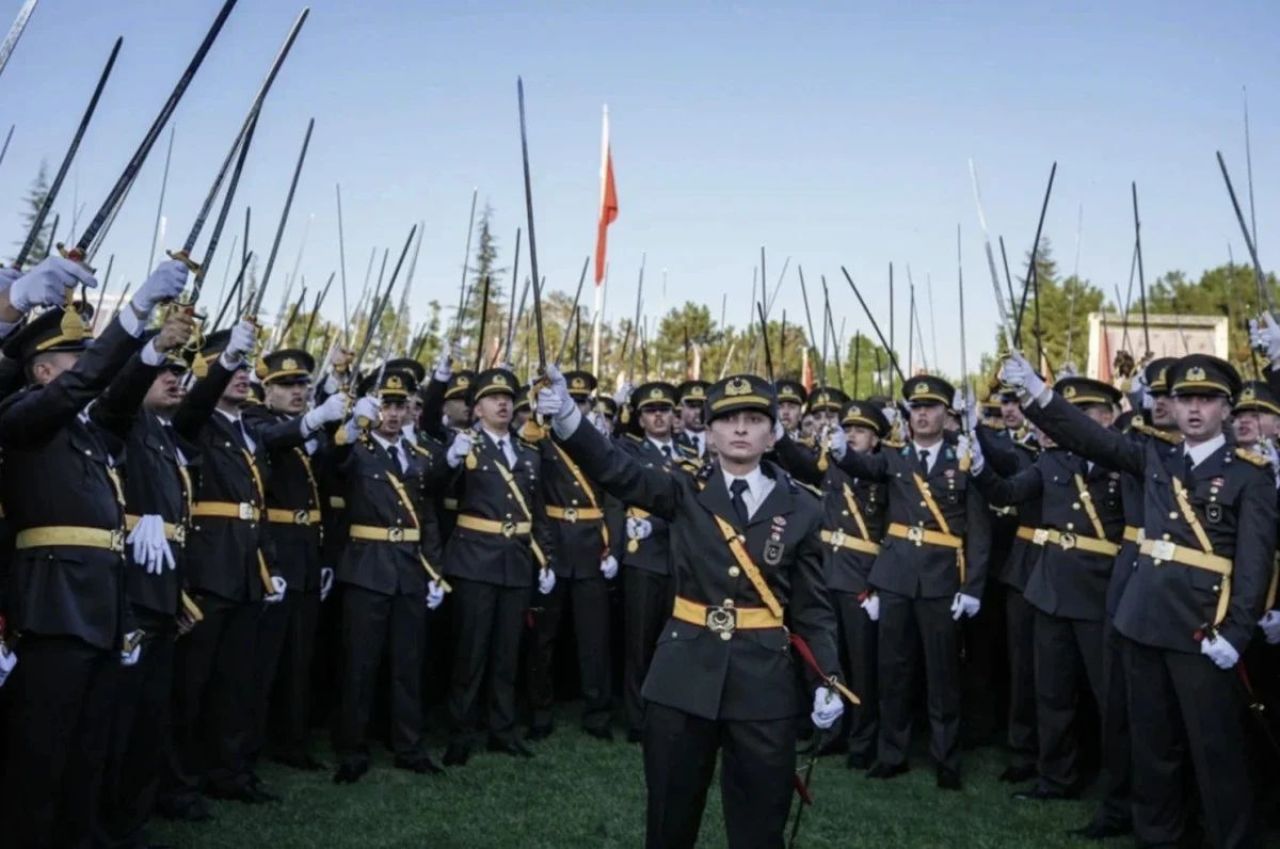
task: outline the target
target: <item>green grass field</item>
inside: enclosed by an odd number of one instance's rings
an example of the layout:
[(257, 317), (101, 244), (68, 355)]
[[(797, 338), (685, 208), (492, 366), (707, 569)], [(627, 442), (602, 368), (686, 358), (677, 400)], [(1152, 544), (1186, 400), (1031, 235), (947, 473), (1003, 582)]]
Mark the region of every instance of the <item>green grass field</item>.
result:
[[(480, 751), (467, 765), (440, 776), (417, 776), (392, 768), (388, 755), (379, 752), (373, 769), (355, 786), (332, 785), (329, 773), (306, 774), (267, 763), (259, 773), (286, 800), (281, 804), (253, 806), (227, 802), (213, 803), (216, 820), (198, 825), (155, 823), (152, 838), (188, 849), (264, 847), (429, 847), (441, 849), (519, 846), (523, 849), (639, 847), (643, 840), (644, 787), (639, 746), (618, 741), (608, 745), (582, 734), (572, 725), (576, 712), (569, 706), (553, 738), (531, 745), (538, 755), (530, 762)], [(1066, 829), (1084, 824), (1092, 811), (1092, 800), (1045, 803), (1017, 802), (1010, 798), (1011, 787), (995, 780), (1006, 760), (996, 749), (966, 752), (963, 767), (966, 788), (958, 794), (936, 790), (933, 771), (922, 752), (915, 759), (913, 772), (889, 782), (873, 781), (846, 769), (842, 755), (820, 759), (812, 781), (816, 804), (805, 813), (799, 844), (807, 849), (874, 847), (1009, 849), (1132, 845), (1132, 838), (1118, 838), (1098, 845), (1066, 836)], [(699, 846), (716, 849), (726, 846), (717, 790), (713, 786)], [(317, 738), (316, 755), (332, 760), (326, 744)], [(435, 754), (440, 755), (444, 742), (436, 740)]]

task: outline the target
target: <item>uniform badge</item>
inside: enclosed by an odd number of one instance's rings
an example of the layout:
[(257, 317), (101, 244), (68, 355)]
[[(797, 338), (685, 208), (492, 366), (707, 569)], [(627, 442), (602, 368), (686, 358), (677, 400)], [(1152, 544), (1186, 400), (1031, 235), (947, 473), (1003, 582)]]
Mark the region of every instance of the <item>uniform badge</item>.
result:
[(639, 551), (640, 545), (639, 540), (633, 538), (628, 540), (626, 547), (627, 551), (634, 554)]
[(776, 566), (781, 563), (784, 550), (784, 545), (779, 541), (771, 538), (765, 545), (763, 555), (763, 559), (765, 563), (771, 566)]
[(1224, 477), (1216, 477), (1211, 480), (1210, 485), (1214, 488), (1220, 488), (1224, 486), (1226, 482)]
[(1219, 524), (1222, 520), (1222, 505), (1215, 503), (1205, 505), (1205, 513), (1207, 521), (1211, 524)]

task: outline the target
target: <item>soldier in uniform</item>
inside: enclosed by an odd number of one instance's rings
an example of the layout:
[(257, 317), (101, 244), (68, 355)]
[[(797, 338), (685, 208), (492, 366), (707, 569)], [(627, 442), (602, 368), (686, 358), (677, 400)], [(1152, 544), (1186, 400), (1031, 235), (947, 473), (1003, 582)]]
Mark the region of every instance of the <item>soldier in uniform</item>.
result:
[[(777, 451), (782, 464), (802, 480), (822, 488), (825, 517), (821, 534), (824, 558), (824, 574), (837, 614), (847, 680), (863, 701), (848, 718), (847, 767), (866, 770), (875, 762), (878, 733), (878, 687), (877, 683), (879, 598), (868, 579), (885, 532), (887, 488), (883, 483), (852, 477), (829, 459), (824, 449), (817, 459), (790, 437), (779, 440)], [(866, 401), (852, 401), (845, 405), (841, 420), (851, 450), (874, 454), (881, 450), (880, 441), (888, 434), (889, 425), (880, 409)]]
[(1101, 464), (1143, 477), (1145, 511), (1138, 559), (1115, 612), (1115, 628), (1122, 637), (1131, 722), (1134, 832), (1142, 845), (1177, 845), (1189, 835), (1187, 781), (1194, 774), (1209, 843), (1218, 848), (1257, 846), (1243, 722), (1244, 707), (1235, 667), (1249, 642), (1263, 607), (1275, 552), (1277, 515), (1275, 480), (1266, 460), (1231, 443), (1223, 430), (1242, 382), (1231, 364), (1203, 353), (1183, 357), (1168, 368), (1167, 379), (1183, 444), (1170, 445), (1154, 440), (1141, 445), (1102, 427), (1047, 389), (1019, 354), (1005, 360), (1004, 378), (1025, 392), (1025, 404), (1039, 426), (1063, 446)]
[[(609, 645), (610, 629), (609, 584), (617, 575), (621, 541), (606, 524), (604, 494), (553, 440), (541, 440), (542, 489), (555, 555), (550, 562), (556, 577), (554, 590), (542, 597), (534, 621), (533, 643), (527, 653), (530, 706), (532, 713), (528, 740), (544, 739), (551, 734), (554, 693), (552, 683), (553, 652), (566, 609), (572, 610), (581, 690), (584, 702), (582, 722), (584, 730), (594, 738), (612, 740), (612, 682)], [(597, 385), (596, 377), (585, 371), (570, 371), (565, 374), (571, 394), (584, 416), (592, 410), (591, 396)]]
[[(320, 448), (322, 427), (344, 417), (346, 400), (341, 394), (331, 394), (322, 405), (307, 411), (315, 360), (303, 349), (283, 349), (264, 355), (265, 372), (261, 377), (266, 404), (245, 408), (244, 419), (255, 432), (292, 421), (309, 437), (300, 444), (284, 443), (268, 449), (270, 474), (265, 477), (266, 525), (275, 553), (274, 563), (288, 586), (282, 601), (263, 609), (254, 656), (256, 668), (255, 714), (250, 749), (256, 757), (272, 736), (273, 759), (304, 771), (324, 768), (307, 751), (313, 649), (320, 608), (322, 508), (318, 477), (311, 458)], [(278, 714), (277, 733), (269, 736), (270, 713)]]
[[(16, 280), (0, 302), (0, 321), (15, 322), (34, 305), (52, 306), (5, 341), (4, 356), (21, 363), (30, 385), (0, 403), (0, 446), (4, 450), (3, 501), (5, 515), (16, 535), (8, 580), (9, 641), (19, 661), (12, 675), (4, 785), (0, 808), (8, 842), (20, 847), (89, 846), (111, 722), (115, 665), (138, 662), (138, 634), (124, 602), (125, 503), (118, 465), (131, 420), (151, 380), (144, 369), (130, 370), (129, 384), (99, 414), (98, 420), (81, 415), (144, 345), (144, 327), (155, 305), (178, 296), (186, 282), (186, 268), (181, 262), (162, 263), (92, 345), (87, 320), (77, 307), (66, 311), (60, 306), (74, 286), (97, 286), (87, 267), (53, 256)], [(161, 345), (182, 345), (168, 330), (145, 348), (144, 363), (154, 366), (163, 360)]]
[(828, 729), (842, 714), (834, 619), (821, 574), (821, 506), (774, 464), (760, 464), (776, 439), (777, 403), (772, 385), (759, 378), (741, 374), (716, 383), (706, 391), (706, 407), (716, 459), (701, 487), (698, 480), (638, 461), (584, 423), (561, 374), (548, 368), (549, 387), (538, 394), (537, 407), (553, 417), (555, 436), (586, 473), (620, 500), (667, 518), (670, 528), (676, 601), (654, 655), (643, 691), (648, 704), (644, 734), (645, 773), (648, 792), (646, 846), (676, 849), (694, 846), (718, 751), (723, 750), (721, 785), (729, 847), (782, 847), (795, 767), (796, 720), (805, 703), (784, 623), (809, 646), (819, 680), (813, 694), (813, 721)]
[[(1099, 706), (1104, 704), (1103, 633), (1106, 591), (1124, 527), (1119, 474), (1060, 448), (1044, 437), (1044, 449), (1030, 468), (1003, 478), (988, 463), (974, 481), (994, 505), (1014, 505), (1033, 500), (1040, 502), (1040, 518), (1028, 542), (1034, 554), (1024, 596), (1034, 610), (1034, 675), (1039, 748), (1037, 784), (1031, 790), (1015, 793), (1014, 798), (1042, 800), (1072, 798), (1080, 791), (1078, 726), (1080, 721), (1077, 706), (1087, 685)], [(1108, 383), (1074, 376), (1060, 379), (1054, 389), (1101, 426), (1111, 428), (1122, 393)]]
[(613, 397), (601, 396), (595, 400), (594, 411), (596, 416), (610, 432), (616, 433), (618, 425), (618, 403)]
[(454, 657), (448, 702), (453, 731), (445, 756), (446, 765), (464, 765), (472, 753), (482, 691), (486, 687), (488, 745), (490, 750), (525, 758), (533, 755), (516, 736), (515, 693), (521, 635), (534, 586), (543, 598), (553, 590), (556, 578), (549, 564), (554, 552), (543, 497), (541, 460), (537, 449), (516, 438), (510, 427), (518, 382), (513, 373), (497, 367), (480, 373), (470, 385), (476, 428), (454, 432), (446, 456), (458, 502), (457, 524), (444, 549), (445, 574), (453, 586)]
[(678, 434), (678, 441), (690, 455), (700, 460), (705, 459), (707, 455), (704, 410), (707, 389), (710, 384), (701, 380), (686, 380), (678, 386), (677, 393), (680, 400), (680, 410)]
[(336, 750), (340, 760), (334, 783), (354, 783), (370, 768), (366, 739), (384, 647), (389, 658), (391, 744), (397, 768), (420, 774), (442, 771), (423, 746), (421, 683), (427, 612), (443, 603), (445, 586), (433, 565), (439, 562), (440, 542), (434, 512), (426, 507), (425, 481), (432, 474), (426, 452), (403, 437), (402, 426), (408, 411), (406, 400), (417, 388), (411, 373), (380, 369), (363, 378), (352, 419), (344, 426), (342, 445), (333, 447), (332, 460), (343, 483), (349, 521), (349, 541), (335, 576), (342, 589), (342, 618), (340, 708)]
[(990, 521), (986, 504), (970, 481), (967, 441), (944, 432), (946, 410), (956, 395), (952, 386), (941, 378), (925, 375), (907, 379), (902, 388), (911, 414), (911, 442), (896, 451), (865, 454), (847, 450), (843, 429), (831, 432), (831, 454), (851, 477), (888, 483), (888, 533), (868, 579), (879, 598), (879, 639), (880, 729), (877, 760), (867, 775), (887, 779), (906, 772), (912, 715), (910, 694), (917, 658), (922, 652), (931, 735), (930, 752), (936, 766), (936, 785), (947, 790), (959, 790), (960, 672), (960, 619), (974, 617), (980, 609), (989, 553)]
[(777, 393), (778, 401), (779, 417), (787, 434), (794, 440), (799, 440), (802, 421), (808, 394), (803, 384), (796, 380), (785, 378), (775, 381), (775, 389)]
[(1237, 443), (1243, 447), (1249, 448), (1261, 443), (1274, 441), (1277, 431), (1277, 424), (1280, 420), (1280, 400), (1265, 381), (1245, 381), (1238, 399), (1232, 410), (1232, 428)]

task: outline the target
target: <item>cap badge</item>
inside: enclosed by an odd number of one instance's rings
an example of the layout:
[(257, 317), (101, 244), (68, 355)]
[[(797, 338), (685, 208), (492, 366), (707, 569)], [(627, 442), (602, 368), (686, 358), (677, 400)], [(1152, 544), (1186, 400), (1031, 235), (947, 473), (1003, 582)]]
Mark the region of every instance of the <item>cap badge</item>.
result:
[(752, 391), (750, 382), (744, 378), (738, 377), (730, 380), (726, 385), (725, 392), (726, 396), (734, 397), (748, 394)]
[(281, 364), (281, 369), (286, 371), (293, 370), (297, 370), (299, 367), (297, 361), (292, 358), (284, 358)]
[(505, 376), (501, 374), (497, 374), (493, 376), (492, 381), (493, 385), (498, 386), (507, 386), (508, 382)]
[(1188, 369), (1186, 373), (1186, 379), (1189, 381), (1204, 381), (1207, 379), (1205, 370), (1201, 367), (1196, 366)]

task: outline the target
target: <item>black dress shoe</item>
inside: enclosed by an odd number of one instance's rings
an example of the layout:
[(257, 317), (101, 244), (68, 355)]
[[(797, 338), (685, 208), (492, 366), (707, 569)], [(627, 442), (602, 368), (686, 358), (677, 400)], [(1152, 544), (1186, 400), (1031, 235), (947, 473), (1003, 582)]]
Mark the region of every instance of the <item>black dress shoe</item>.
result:
[(449, 742), (443, 760), (445, 766), (461, 766), (466, 764), (469, 759), (471, 752), (468, 744), (459, 741)]
[(369, 769), (369, 765), (367, 761), (355, 761), (341, 763), (335, 772), (333, 778), (333, 783), (338, 784), (352, 784), (359, 780)]
[(554, 726), (550, 724), (545, 725), (540, 725), (530, 726), (526, 736), (527, 741), (539, 741), (547, 738), (551, 736), (554, 730)]
[(642, 730), (632, 729), (627, 732), (627, 743), (643, 743), (643, 734)]
[(880, 762), (875, 762), (866, 773), (868, 778), (877, 779), (892, 779), (909, 771), (909, 767), (906, 763), (892, 764), (893, 765)]
[(603, 727), (584, 727), (584, 731), (590, 736), (605, 742), (613, 742), (613, 733), (611, 727), (605, 726)]
[(1034, 779), (1037, 775), (1037, 767), (1033, 764), (1022, 764), (1007, 767), (999, 776), (999, 781), (1006, 783), (1020, 783)]
[(952, 791), (958, 791), (962, 789), (962, 783), (959, 773), (955, 770), (939, 767), (936, 772), (936, 786), (940, 789)]
[(275, 755), (271, 758), (274, 762), (294, 769), (312, 772), (326, 770), (326, 765), (306, 753), (283, 753)]
[(488, 750), (492, 752), (523, 758), (530, 758), (534, 757), (534, 753), (530, 750), (520, 741), (516, 739), (507, 739), (491, 738), (488, 742)]
[(412, 756), (397, 756), (393, 764), (397, 768), (419, 774), (442, 774), (445, 770), (426, 753)]
[(1090, 840), (1101, 840), (1132, 834), (1132, 824), (1101, 823), (1092, 822), (1085, 827), (1068, 830), (1067, 835), (1079, 837)]
[(851, 770), (868, 770), (873, 764), (872, 758), (869, 754), (850, 752), (847, 757), (846, 764), (847, 768)]
[(1016, 792), (1011, 795), (1013, 799), (1021, 801), (1053, 801), (1074, 799), (1078, 797), (1078, 793), (1047, 788), (1038, 785), (1030, 789)]

